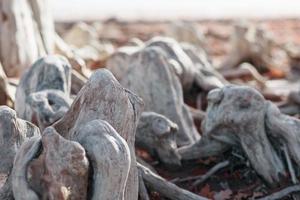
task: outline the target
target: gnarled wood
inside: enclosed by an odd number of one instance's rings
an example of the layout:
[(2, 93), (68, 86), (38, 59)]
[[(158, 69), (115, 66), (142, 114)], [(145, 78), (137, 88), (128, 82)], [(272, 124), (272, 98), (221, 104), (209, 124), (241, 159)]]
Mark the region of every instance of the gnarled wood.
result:
[(142, 48), (138, 46), (126, 46), (118, 49), (111, 55), (107, 62), (107, 64), (106, 68), (110, 70), (116, 78), (116, 79), (120, 81), (125, 76), (129, 69), (130, 65), (130, 60), (131, 56), (139, 50)]
[(207, 56), (204, 51), (194, 49), (194, 48), (187, 45), (183, 45), (183, 47), (175, 40), (171, 38), (163, 37), (154, 37), (146, 43), (146, 46), (153, 46), (161, 48), (165, 52), (167, 59), (172, 60), (171, 64), (174, 64), (170, 66), (173, 68), (180, 80), (184, 91), (188, 91), (191, 87), (195, 85), (199, 88), (208, 91), (215, 88), (221, 87), (228, 82), (210, 65), (208, 61)]
[(121, 84), (128, 88), (142, 97), (145, 104), (145, 111), (152, 111), (163, 115), (167, 117), (178, 125), (179, 129), (176, 136), (176, 141), (179, 146), (190, 144), (196, 141), (200, 137), (193, 123), (192, 117), (183, 101), (182, 88), (178, 78), (169, 63), (165, 54), (160, 48), (154, 47), (147, 47), (134, 54), (131, 59), (130, 68), (126, 76), (122, 79)]
[(38, 124), (40, 128), (43, 128), (50, 125), (59, 119), (68, 109), (71, 101), (70, 99), (71, 81), (71, 67), (68, 61), (64, 57), (52, 55), (44, 57), (35, 62), (32, 66), (21, 79), (17, 89), (15, 107), (17, 113), (19, 117)]
[(31, 138), (23, 143), (17, 154), (15, 159), (11, 176), (12, 176), (12, 185), (14, 197), (15, 199), (34, 200), (39, 200), (39, 198), (37, 194), (30, 187), (27, 180), (27, 168), (29, 164), (33, 159), (39, 155), (39, 151), (41, 150), (41, 138), (40, 136), (36, 136)]
[(40, 199), (54, 199), (58, 200), (77, 199), (87, 199), (88, 181), (88, 175), (89, 163), (86, 156), (85, 151), (79, 143), (66, 140), (57, 133), (54, 128), (50, 127), (44, 130), (41, 140), (41, 154), (30, 162), (27, 167), (27, 180), (30, 188), (38, 195)]
[(197, 24), (191, 23), (189, 22), (179, 21), (171, 24), (170, 30), (168, 31), (167, 35), (174, 38), (178, 41), (181, 42), (185, 42), (189, 43), (202, 47), (205, 45), (205, 36), (203, 32), (197, 27)]
[(273, 46), (274, 48), (274, 43), (266, 30), (262, 27), (255, 27), (248, 24), (239, 23), (235, 25), (233, 35), (231, 41), (231, 46), (232, 44), (231, 50), (223, 62), (221, 63), (220, 68), (223, 70), (229, 69), (237, 67), (244, 62), (249, 62), (255, 66), (259, 72), (266, 71), (275, 66), (272, 62), (272, 57), (271, 50)]
[(112, 200), (116, 199), (121, 200), (126, 200), (125, 195), (134, 198), (133, 194), (125, 194), (126, 188), (131, 187), (126, 184), (138, 184), (135, 182), (128, 181), (133, 179), (128, 179), (128, 178), (131, 165), (134, 166), (131, 162), (130, 150), (125, 140), (106, 122), (102, 120), (93, 120), (80, 128), (74, 137), (86, 150), (91, 162), (93, 169), (93, 179), (90, 191), (91, 200)]
[(147, 186), (151, 188), (153, 190), (158, 192), (164, 196), (170, 199), (177, 200), (188, 200), (186, 199), (193, 200), (207, 200), (207, 198), (199, 196), (188, 191), (180, 188), (174, 184), (170, 182), (167, 181), (158, 175), (152, 172), (148, 169), (142, 165), (138, 163), (138, 169), (146, 185)]
[(205, 119), (204, 132), (207, 134), (213, 135), (217, 138), (227, 137), (225, 135), (234, 134), (230, 137), (236, 138), (248, 157), (254, 169), (271, 184), (273, 184), (280, 181), (280, 174), (284, 175), (284, 169), (283, 164), (270, 141), (267, 135), (265, 124), (266, 103), (262, 95), (255, 90), (247, 87), (239, 86), (229, 86), (222, 89), (217, 89), (209, 93), (208, 97), (209, 105), (207, 111), (207, 118)]
[(180, 159), (181, 159), (177, 151), (176, 137), (176, 131), (178, 130), (178, 126), (174, 123), (164, 116), (153, 112), (144, 112), (141, 116), (137, 129), (136, 136), (136, 145), (149, 151), (153, 155), (157, 154), (159, 159), (165, 164), (169, 166), (173, 166), (177, 167), (181, 165)]
[(195, 75), (195, 77), (196, 85), (202, 89), (206, 91), (208, 91), (212, 89), (221, 87), (227, 84), (228, 84), (227, 80), (215, 69), (214, 68), (210, 61), (209, 62), (208, 56), (204, 50), (199, 47), (197, 49), (197, 47), (187, 43), (182, 43), (181, 46), (184, 51), (190, 58), (191, 59), (198, 74)]
[(0, 199), (7, 200), (14, 200), (12, 189), (11, 179), (12, 181), (11, 172), (16, 155), (22, 143), (26, 141), (28, 138), (40, 135), (38, 128), (29, 122), (25, 121), (21, 119), (17, 118), (15, 111), (11, 109), (6, 106), (0, 106), (0, 165), (0, 172), (9, 175), (4, 185), (0, 189)]
[[(298, 167), (300, 164), (299, 153), (300, 141), (300, 133), (299, 135), (300, 120), (286, 115), (282, 114), (277, 107), (270, 102), (265, 100), (261, 94), (255, 90), (251, 88), (243, 86), (228, 86), (221, 89), (215, 89), (208, 94), (208, 104), (207, 114), (203, 126), (203, 138), (193, 146), (180, 148), (179, 152), (183, 158), (187, 158), (194, 159), (198, 157), (208, 156), (212, 155), (212, 151), (205, 151), (205, 147), (211, 147), (214, 143), (216, 144), (213, 149), (214, 155), (222, 152), (234, 145), (242, 148), (246, 154), (253, 168), (271, 185), (275, 185), (280, 183), (282, 176), (286, 176), (286, 171), (290, 172), (292, 177), (294, 177), (294, 171), (290, 160), (292, 159)], [(285, 151), (281, 154), (286, 156), (283, 161), (279, 156), (280, 151)], [(288, 164), (286, 170), (284, 163), (286, 159)]]
[[(142, 107), (142, 103), (141, 99), (122, 87), (108, 70), (103, 69), (95, 72), (90, 78), (83, 88), (81, 89), (69, 110), (61, 120), (54, 124), (55, 129), (64, 137), (73, 140), (81, 135), (76, 136), (79, 130), (85, 131), (83, 127), (94, 120), (105, 120), (125, 139), (129, 146), (131, 162), (130, 169), (126, 185), (124, 199), (137, 199), (138, 193), (138, 179), (136, 167), (136, 162), (134, 146), (135, 138), (135, 132), (141, 111)], [(88, 151), (87, 153), (89, 157), (95, 157), (102, 156), (93, 151)], [(102, 197), (93, 196), (94, 199)], [(95, 188), (100, 187), (98, 183)], [(94, 144), (92, 146), (88, 148), (94, 148)], [(86, 149), (89, 143), (86, 143)], [(118, 171), (119, 167), (115, 170)]]
[(6, 106), (0, 106), (0, 161), (1, 159), (0, 168), (0, 173), (4, 173), (8, 174), (11, 171), (16, 153), (23, 142), (27, 139), (31, 137), (39, 135), (40, 133), (37, 127), (30, 123), (21, 119), (17, 118), (16, 112), (10, 108)]

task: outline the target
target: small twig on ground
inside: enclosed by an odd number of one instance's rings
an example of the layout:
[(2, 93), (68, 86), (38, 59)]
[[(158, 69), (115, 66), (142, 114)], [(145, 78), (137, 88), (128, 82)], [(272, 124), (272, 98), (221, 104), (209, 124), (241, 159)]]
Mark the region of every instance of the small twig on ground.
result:
[(153, 190), (157, 192), (163, 196), (169, 198), (167, 199), (176, 200), (188, 200), (186, 199), (193, 200), (208, 200), (207, 198), (199, 196), (191, 192), (181, 188), (170, 182), (161, 177), (139, 163), (137, 163), (138, 170), (141, 175), (143, 179), (145, 184)]
[(202, 182), (206, 180), (212, 175), (222, 168), (223, 168), (229, 165), (229, 161), (225, 160), (227, 161), (224, 161), (220, 163), (219, 163), (212, 168), (205, 174), (204, 175), (192, 176), (184, 178), (176, 178), (170, 181), (174, 183), (179, 183), (189, 181), (200, 179), (197, 181), (202, 180)]
[(224, 161), (220, 163), (219, 163), (213, 167), (205, 174), (199, 177), (199, 180), (197, 180), (192, 184), (192, 188), (193, 188), (204, 182), (214, 174), (221, 169), (229, 165), (230, 162), (227, 160), (225, 161)]
[(270, 195), (266, 196), (262, 198), (256, 199), (259, 200), (273, 200), (280, 199), (286, 196), (292, 194), (290, 193), (299, 192), (300, 190), (300, 185), (298, 184), (299, 185), (294, 185), (283, 189)]
[(202, 183), (208, 179), (211, 176), (221, 169), (229, 165), (229, 160), (228, 162), (227, 160), (220, 163), (219, 163), (213, 167), (205, 174), (204, 175), (192, 176), (184, 178), (176, 178), (171, 181), (171, 182), (175, 183), (179, 183), (199, 179), (193, 183), (192, 187), (194, 187)]

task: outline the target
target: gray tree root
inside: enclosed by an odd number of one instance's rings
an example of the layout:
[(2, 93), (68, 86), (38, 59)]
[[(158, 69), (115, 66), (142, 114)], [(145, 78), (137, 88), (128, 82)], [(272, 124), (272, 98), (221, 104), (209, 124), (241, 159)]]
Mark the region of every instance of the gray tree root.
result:
[(13, 200), (12, 181), (11, 171), (12, 169), (14, 160), (19, 149), (22, 143), (29, 138), (40, 135), (38, 128), (29, 122), (25, 121), (21, 119), (17, 118), (15, 111), (11, 109), (6, 106), (0, 106), (0, 139), (1, 137), (0, 144), (0, 172), (9, 175), (4, 185), (0, 190), (0, 199), (7, 200)]
[(70, 106), (71, 101), (70, 97), (71, 85), (71, 67), (68, 61), (64, 57), (52, 55), (44, 57), (35, 62), (29, 70), (21, 78), (16, 94), (15, 108), (18, 115), (21, 118), (32, 122), (38, 125), (42, 129), (52, 124), (63, 116)]
[(266, 30), (261, 27), (255, 27), (248, 24), (238, 23), (234, 28), (234, 32), (231, 41), (232, 48), (228, 55), (220, 66), (220, 69), (225, 70), (235, 68), (244, 62), (249, 62), (255, 66), (259, 72), (266, 71), (275, 66), (273, 62), (272, 64), (272, 59), (271, 50), (274, 45), (274, 43)]
[(116, 78), (117, 80), (121, 81), (124, 77), (128, 71), (130, 67), (130, 59), (132, 55), (141, 49), (141, 47), (139, 46), (126, 46), (118, 49), (111, 55), (107, 62), (107, 64), (106, 68), (110, 70)]
[[(210, 92), (208, 96), (208, 104), (207, 115), (204, 121), (203, 128), (203, 136), (200, 141), (193, 145), (179, 149), (179, 153), (183, 159), (194, 159), (214, 155), (221, 153), (234, 145), (241, 147), (249, 159), (252, 166), (256, 171), (265, 181), (271, 185), (275, 185), (279, 184), (282, 177), (286, 176), (286, 171), (290, 172), (293, 177), (293, 166), (287, 162), (288, 169), (285, 169), (284, 164), (290, 159), (294, 161), (299, 168), (300, 164), (299, 153), (300, 143), (300, 136), (298, 131), (300, 124), (299, 120), (281, 113), (277, 107), (270, 102), (265, 100), (261, 94), (252, 88), (241, 86), (227, 86), (221, 89), (216, 89)], [(283, 150), (286, 146), (285, 159), (283, 160), (280, 158), (278, 152)], [(205, 151), (205, 147), (212, 148), (212, 151)]]
[(182, 85), (184, 91), (188, 90), (192, 87), (194, 83), (200, 88), (207, 91), (214, 88), (221, 87), (228, 82), (215, 70), (213, 68), (209, 62), (205, 53), (205, 52), (187, 45), (179, 46), (181, 45), (171, 38), (163, 37), (154, 37), (146, 43), (146, 46), (151, 47), (158, 47), (162, 49), (166, 55), (167, 59), (173, 61), (171, 66), (174, 70), (179, 78)]
[(177, 76), (170, 66), (168, 60), (161, 49), (157, 47), (148, 47), (139, 51), (132, 56), (130, 68), (126, 76), (122, 79), (121, 83), (123, 85), (139, 95), (143, 100), (145, 104), (145, 111), (152, 111), (164, 115), (177, 124), (179, 129), (176, 136), (176, 141), (179, 146), (187, 145), (195, 142), (200, 137), (194, 125), (192, 117), (183, 101), (182, 88)]
[(38, 152), (40, 151), (41, 147), (41, 143), (40, 136), (36, 136), (31, 138), (25, 142), (23, 143), (16, 156), (13, 167), (12, 174), (12, 185), (14, 197), (15, 199), (32, 200), (39, 200), (39, 198), (37, 194), (31, 189), (27, 179), (27, 169), (29, 164), (34, 158), (38, 156)]
[[(100, 120), (95, 120), (90, 122), (85, 126), (80, 129), (74, 139), (80, 142), (87, 152), (92, 163), (93, 171), (93, 181), (92, 186), (93, 190), (91, 195), (93, 200), (104, 199), (116, 199), (125, 200), (125, 190), (126, 184), (129, 184), (128, 179), (129, 172), (131, 164), (130, 155), (130, 151), (128, 146), (125, 141), (107, 122)], [(112, 137), (114, 139), (112, 142)]]
[(146, 185), (147, 186), (153, 190), (156, 191), (163, 196), (169, 198), (167, 199), (176, 200), (188, 200), (186, 199), (193, 200), (207, 200), (207, 198), (202, 197), (180, 188), (174, 184), (170, 182), (167, 181), (158, 175), (152, 172), (149, 169), (138, 163), (137, 165), (140, 173)]
[[(55, 199), (59, 200), (74, 199), (87, 199), (87, 192), (89, 163), (83, 148), (79, 143), (67, 140), (60, 136), (53, 127), (49, 127), (44, 130), (41, 140), (40, 155), (32, 160), (27, 167), (27, 183), (32, 190), (38, 195), (40, 199)], [(16, 187), (14, 192), (19, 192)]]
[(0, 168), (0, 173), (9, 174), (12, 168), (15, 156), (22, 143), (27, 139), (34, 136), (40, 135), (38, 128), (29, 122), (25, 121), (21, 119), (17, 118), (16, 112), (10, 108), (6, 106), (0, 106), (0, 128), (1, 126), (0, 133), (0, 161), (1, 159)]
[[(114, 171), (110, 172), (116, 176), (121, 174), (123, 178), (119, 180), (118, 185), (112, 186), (115, 188), (122, 188), (122, 182), (126, 168), (124, 163), (128, 162), (130, 166), (128, 177), (125, 186), (124, 199), (137, 199), (138, 195), (138, 176), (136, 166), (136, 162), (134, 146), (135, 140), (135, 133), (142, 107), (143, 107), (141, 99), (122, 87), (108, 70), (101, 69), (95, 72), (80, 91), (74, 101), (69, 110), (62, 119), (54, 124), (55, 129), (64, 137), (71, 140), (79, 141), (87, 151), (88, 158), (93, 158), (92, 164), (98, 174), (94, 174), (97, 178), (93, 199), (101, 199), (101, 196), (97, 196), (101, 190), (97, 187), (105, 188), (107, 184), (112, 177), (109, 176), (102, 180), (99, 180), (105, 175), (100, 173), (103, 170), (107, 171), (109, 166), (116, 165)], [(99, 122), (93, 120), (106, 120), (115, 130), (128, 144), (130, 151), (130, 159), (126, 161), (124, 153), (126, 153), (125, 147), (119, 147), (122, 151), (116, 149), (113, 151), (120, 152), (118, 163), (116, 160), (119, 154), (112, 154), (115, 158), (111, 158), (114, 164), (109, 162), (105, 165), (103, 159), (111, 159), (106, 157), (108, 152), (103, 149), (103, 155), (97, 153), (94, 149), (101, 148), (105, 148), (100, 145), (102, 142), (100, 135), (96, 140), (96, 133), (100, 134), (98, 130), (108, 131), (112, 136), (105, 136), (109, 138), (114, 138), (115, 142), (119, 141), (114, 133), (109, 126), (104, 124), (102, 128), (97, 129)], [(85, 125), (86, 129), (91, 131), (85, 133)], [(115, 193), (122, 194), (121, 191)], [(117, 144), (123, 144), (123, 141)], [(96, 124), (91, 125), (92, 122)]]
[[(143, 105), (141, 99), (122, 87), (108, 70), (98, 70), (91, 77), (85, 85), (80, 91), (70, 108), (64, 116), (51, 127), (45, 128), (42, 138), (34, 138), (24, 143), (17, 155), (14, 163), (12, 175), (13, 194), (18, 199), (30, 200), (42, 198), (62, 200), (70, 199), (84, 199), (89, 198), (95, 200), (115, 200), (138, 199), (138, 175), (136, 165), (136, 160), (134, 152), (135, 133), (141, 110)], [(88, 164), (85, 153), (89, 160), (90, 168), (88, 168)], [(88, 181), (88, 173), (92, 178)], [(27, 195), (21, 196), (23, 192)]]
[(144, 148), (152, 155), (158, 155), (159, 160), (165, 164), (169, 166), (181, 166), (180, 157), (177, 151), (176, 132), (178, 129), (177, 125), (164, 116), (158, 114), (153, 112), (143, 112), (138, 124), (136, 135), (136, 146)]

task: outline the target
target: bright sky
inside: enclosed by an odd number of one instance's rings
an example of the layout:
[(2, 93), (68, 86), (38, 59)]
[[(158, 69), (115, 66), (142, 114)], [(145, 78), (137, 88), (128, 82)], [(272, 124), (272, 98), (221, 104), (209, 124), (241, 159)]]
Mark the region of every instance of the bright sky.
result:
[(128, 19), (160, 19), (189, 18), (211, 18), (246, 17), (300, 17), (300, 0), (48, 0), (51, 2), (54, 12), (54, 16), (56, 20), (69, 20), (92, 19), (101, 19), (114, 16), (116, 17)]

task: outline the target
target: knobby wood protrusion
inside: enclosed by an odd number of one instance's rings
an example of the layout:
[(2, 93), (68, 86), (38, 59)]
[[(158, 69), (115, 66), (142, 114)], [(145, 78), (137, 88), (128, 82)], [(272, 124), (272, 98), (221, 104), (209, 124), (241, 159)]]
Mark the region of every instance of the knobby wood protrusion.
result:
[(132, 55), (129, 71), (121, 81), (122, 85), (136, 93), (142, 98), (145, 104), (145, 111), (152, 111), (164, 115), (178, 125), (179, 130), (176, 134), (176, 141), (179, 146), (190, 144), (195, 142), (200, 137), (194, 125), (192, 117), (183, 101), (183, 93), (181, 84), (173, 69), (171, 68), (167, 58), (163, 50), (157, 47), (147, 47)]
[(158, 155), (159, 160), (170, 167), (177, 167), (181, 166), (180, 157), (177, 151), (176, 135), (176, 131), (178, 131), (178, 126), (173, 122), (164, 116), (153, 112), (143, 112), (139, 121), (136, 134), (136, 145), (139, 147), (144, 148), (152, 155)]
[[(280, 184), (282, 177), (287, 176), (286, 172), (292, 173), (291, 176), (293, 176), (293, 166), (290, 164), (286, 170), (284, 164), (287, 159), (292, 159), (299, 168), (300, 160), (298, 155), (300, 144), (300, 136), (299, 132), (300, 122), (298, 119), (282, 114), (276, 106), (270, 102), (265, 100), (261, 94), (254, 89), (244, 86), (227, 86), (221, 89), (216, 89), (210, 92), (208, 96), (208, 103), (207, 114), (203, 126), (203, 136), (200, 141), (193, 145), (179, 149), (179, 153), (183, 159), (194, 159), (213, 155), (217, 155), (227, 150), (234, 145), (242, 148), (249, 160), (252, 166), (261, 177), (272, 186)], [(278, 152), (283, 151), (284, 147), (288, 148), (286, 152), (281, 152), (286, 154), (283, 160), (280, 157)], [(204, 151), (207, 147), (212, 151)]]
[(71, 67), (68, 61), (63, 57), (55, 55), (51, 55), (42, 58), (35, 62), (27, 72), (22, 77), (17, 89), (15, 107), (18, 116), (24, 119), (35, 123), (42, 129), (52, 124), (63, 116), (68, 109), (71, 103), (70, 95), (71, 89)]
[(12, 168), (15, 156), (22, 143), (26, 140), (31, 137), (40, 135), (39, 129), (31, 123), (21, 119), (17, 117), (16, 112), (10, 108), (6, 106), (0, 106), (0, 128), (1, 126), (0, 133), (0, 173), (9, 174)]
[[(51, 127), (46, 128), (43, 133), (42, 137), (35, 137), (25, 142), (19, 150), (15, 160), (12, 172), (12, 183), (13, 193), (16, 199), (32, 200), (33, 199), (46, 198), (62, 200), (70, 199), (83, 199), (90, 198), (95, 200), (100, 199), (114, 200), (117, 199), (121, 200), (134, 199), (138, 199), (138, 178), (134, 146), (136, 128), (142, 107), (142, 100), (121, 86), (109, 71), (105, 70), (99, 70), (94, 73), (85, 85), (80, 91), (67, 113)], [(91, 177), (87, 180), (87, 174)], [(27, 194), (22, 196), (22, 192)]]
[(272, 56), (272, 48), (274, 47), (274, 43), (272, 38), (267, 30), (263, 26), (256, 27), (252, 25), (245, 23), (239, 23), (235, 25), (234, 30), (231, 41), (231, 49), (229, 53), (221, 64), (220, 69), (225, 71), (226, 70), (238, 67), (238, 66), (244, 62), (249, 62), (254, 65), (259, 72), (264, 72), (269, 70), (274, 67)]
[(168, 60), (170, 60), (173, 65), (170, 65), (176, 73), (179, 78), (182, 85), (184, 91), (188, 90), (194, 85), (201, 89), (208, 91), (211, 89), (217, 88), (223, 86), (226, 82), (224, 78), (217, 72), (216, 72), (208, 61), (207, 56), (204, 51), (200, 50), (200, 48), (197, 50), (192, 47), (189, 47), (186, 45), (181, 46), (177, 41), (171, 38), (163, 37), (154, 37), (146, 43), (146, 46), (151, 47), (157, 47), (161, 48), (164, 52)]
[(1, 126), (0, 133), (0, 173), (6, 174), (8, 177), (4, 185), (0, 189), (0, 199), (7, 200), (13, 200), (14, 198), (12, 188), (12, 178), (11, 173), (14, 161), (17, 153), (23, 142), (27, 140), (32, 137), (39, 136), (40, 134), (39, 129), (31, 123), (18, 118), (15, 111), (10, 108), (6, 106), (0, 106), (0, 128)]
[(116, 50), (110, 57), (107, 62), (107, 64), (106, 68), (110, 70), (116, 78), (118, 81), (122, 80), (128, 71), (130, 67), (130, 60), (132, 55), (141, 49), (141, 47), (139, 46), (125, 46)]
[[(123, 180), (126, 170), (125, 164), (120, 164), (129, 162), (130, 168), (128, 177), (125, 181), (124, 199), (137, 199), (138, 193), (138, 176), (136, 166), (136, 162), (134, 146), (135, 140), (135, 133), (142, 107), (142, 100), (129, 91), (123, 88), (108, 70), (103, 69), (95, 71), (82, 89), (81, 89), (70, 108), (63, 118), (54, 124), (55, 129), (64, 137), (73, 140), (79, 141), (86, 149), (88, 157), (93, 158), (92, 165), (100, 174), (95, 177), (96, 183), (93, 199), (102, 198), (98, 195), (101, 189), (97, 190), (96, 187), (102, 183), (101, 178), (104, 174), (101, 175), (101, 166), (107, 171), (109, 167), (113, 169), (112, 173), (123, 177), (117, 180)], [(97, 140), (97, 134), (100, 134), (98, 130), (103, 130), (110, 134), (114, 141), (123, 146), (122, 150), (115, 150), (117, 154), (112, 154), (116, 158), (107, 163), (113, 165), (111, 162), (117, 158), (121, 159), (116, 163), (120, 163), (113, 168), (103, 164), (100, 159), (110, 159), (105, 156), (110, 153), (108, 152), (102, 155), (97, 153), (96, 148), (106, 148), (100, 145), (103, 142), (100, 136)], [(101, 123), (99, 124), (99, 120), (104, 120), (111, 125), (116, 132), (127, 142), (130, 152), (130, 159), (126, 161), (126, 153), (124, 144), (117, 136), (115, 132), (111, 130), (110, 126)], [(119, 181), (118, 185), (112, 186), (122, 189), (122, 181)], [(110, 176), (102, 182), (109, 182)], [(119, 151), (121, 155), (117, 156)], [(108, 134), (106, 137), (111, 138)], [(96, 128), (100, 126), (101, 129)]]
[(89, 164), (84, 148), (77, 142), (67, 140), (60, 136), (52, 127), (48, 127), (43, 132), (41, 140), (41, 153), (28, 164), (27, 169), (27, 180), (30, 188), (38, 195), (40, 199), (54, 199), (58, 200), (75, 199), (87, 199), (88, 186)]

